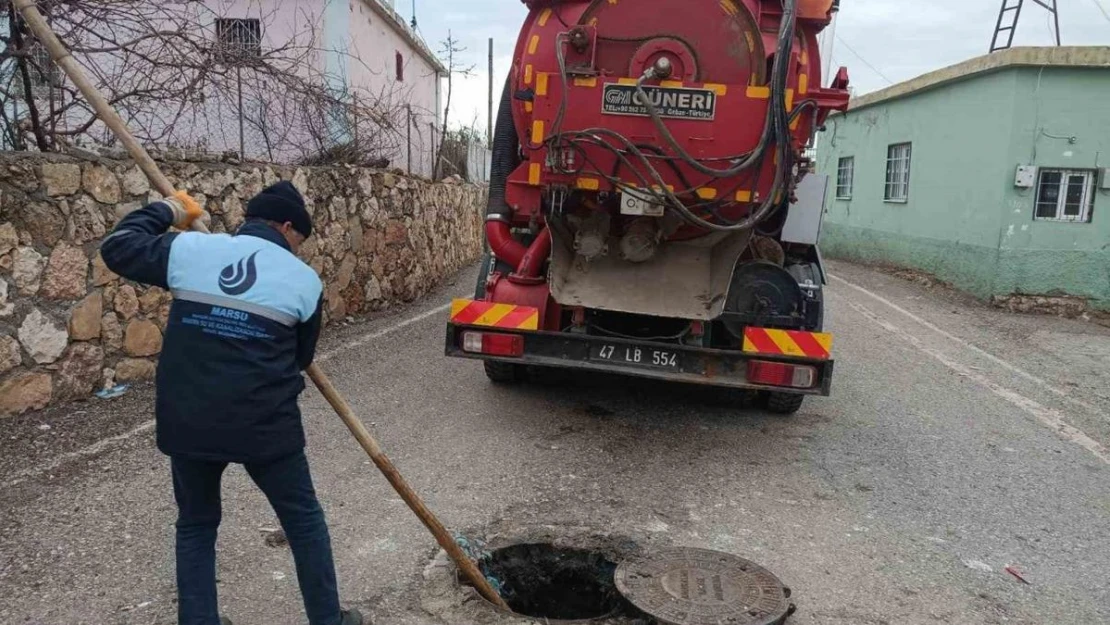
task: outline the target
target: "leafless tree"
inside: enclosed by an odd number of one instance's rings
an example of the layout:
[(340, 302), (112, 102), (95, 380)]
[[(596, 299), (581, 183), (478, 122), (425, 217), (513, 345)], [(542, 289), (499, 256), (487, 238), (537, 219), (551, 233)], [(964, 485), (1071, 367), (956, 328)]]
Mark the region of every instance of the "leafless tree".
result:
[(460, 46), (458, 41), (449, 29), (447, 38), (441, 42), (441, 47), (439, 55), (447, 70), (447, 86), (442, 128), (444, 133), (443, 139), (438, 150), (434, 175), (437, 178), (441, 177), (443, 170), (443, 152), (446, 142), (449, 124), (453, 85), (453, 79), (455, 75), (466, 77), (473, 76), (475, 65), (464, 65), (459, 60), (459, 56), (468, 49)]
[[(405, 92), (396, 87), (373, 92), (342, 87), (317, 62), (322, 54), (335, 53), (320, 46), (317, 15), (298, 15), (299, 29), (278, 41), (263, 41), (263, 32), (275, 22), (285, 0), (257, 0), (253, 19), (221, 19), (199, 0), (40, 0), (39, 5), (54, 29), (141, 141), (153, 148), (235, 152), (272, 161), (298, 161), (325, 158), (330, 152), (348, 162), (368, 163), (398, 154), (405, 131)], [(50, 61), (9, 2), (0, 0), (0, 137), (9, 148), (59, 152), (69, 146), (112, 146), (116, 142), (75, 88)]]

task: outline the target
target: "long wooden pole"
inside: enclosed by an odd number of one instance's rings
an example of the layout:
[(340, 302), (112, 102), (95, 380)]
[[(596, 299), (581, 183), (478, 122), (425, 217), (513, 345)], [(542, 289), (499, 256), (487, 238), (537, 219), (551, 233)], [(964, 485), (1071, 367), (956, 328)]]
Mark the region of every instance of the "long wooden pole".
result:
[(488, 99), (487, 122), (487, 148), (492, 150), (494, 127), (493, 117), (494, 103), (494, 39), (491, 37), (488, 42)]
[[(308, 375), (394, 489), (429, 530), (466, 577), (485, 599), (508, 611), (507, 604), (491, 586), (475, 564), (465, 553), (434, 514), (408, 484), (327, 376), (317, 365), (313, 364), (307, 370)], [(42, 42), (53, 59), (73, 82), (93, 107), (99, 117), (113, 132), (125, 147), (132, 158), (161, 194), (168, 197), (175, 192), (175, 188), (147, 152), (129, 131), (124, 121), (87, 77), (51, 28), (32, 0), (14, 0), (14, 4), (35, 36)], [(193, 222), (193, 229), (204, 232), (208, 231), (199, 219)]]

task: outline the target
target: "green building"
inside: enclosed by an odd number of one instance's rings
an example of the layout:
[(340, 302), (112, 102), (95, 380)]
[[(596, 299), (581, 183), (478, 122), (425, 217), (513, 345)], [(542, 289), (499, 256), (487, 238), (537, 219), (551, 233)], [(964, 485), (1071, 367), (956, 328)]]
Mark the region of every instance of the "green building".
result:
[(1012, 295), (1071, 295), (1086, 298), (1095, 308), (1110, 309), (1110, 47), (1016, 48), (956, 65), (854, 100), (849, 113), (830, 117), (818, 148), (817, 168), (831, 177), (821, 241), (822, 251), (828, 256), (922, 269), (980, 297)]

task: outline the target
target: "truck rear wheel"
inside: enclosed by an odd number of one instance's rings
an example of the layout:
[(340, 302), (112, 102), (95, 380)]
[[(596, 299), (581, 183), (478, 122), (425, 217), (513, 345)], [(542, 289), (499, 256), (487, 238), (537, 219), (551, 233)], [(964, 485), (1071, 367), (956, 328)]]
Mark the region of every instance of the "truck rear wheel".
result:
[(802, 406), (805, 398), (805, 395), (779, 392), (768, 392), (767, 397), (767, 408), (770, 412), (783, 415), (792, 415), (798, 412)]
[(487, 377), (494, 383), (507, 385), (520, 383), (524, 378), (524, 370), (522, 366), (515, 364), (491, 361), (485, 361), (484, 366)]

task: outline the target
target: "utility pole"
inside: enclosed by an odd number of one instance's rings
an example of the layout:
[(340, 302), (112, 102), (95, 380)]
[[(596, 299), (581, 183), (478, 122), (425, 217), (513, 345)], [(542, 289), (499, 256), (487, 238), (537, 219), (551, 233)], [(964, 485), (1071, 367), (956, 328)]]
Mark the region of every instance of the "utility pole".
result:
[(487, 136), (487, 146), (492, 147), (494, 127), (493, 115), (494, 97), (494, 40), (491, 36), (489, 40), (488, 67), (488, 77), (489, 81), (488, 90), (488, 113)]

